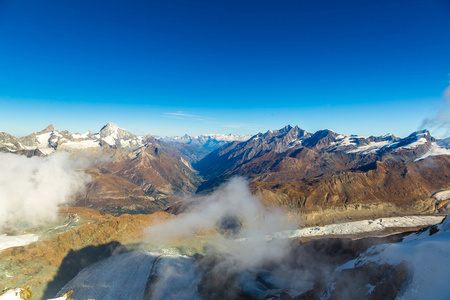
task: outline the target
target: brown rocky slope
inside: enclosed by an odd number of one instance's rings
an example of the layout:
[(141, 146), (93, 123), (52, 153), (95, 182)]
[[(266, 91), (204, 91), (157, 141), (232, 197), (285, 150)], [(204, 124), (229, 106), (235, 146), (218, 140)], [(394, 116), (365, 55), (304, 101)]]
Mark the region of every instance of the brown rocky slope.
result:
[(148, 136), (147, 144), (132, 152), (119, 160), (95, 163), (85, 171), (90, 175), (91, 181), (88, 185), (86, 191), (78, 196), (74, 205), (95, 208), (117, 215), (123, 213), (150, 213), (163, 210), (183, 197), (193, 195), (199, 183), (199, 178), (186, 160), (174, 151)]
[(263, 199), (266, 204), (284, 206), (302, 213), (311, 224), (318, 223), (331, 223), (338, 220), (348, 220), (375, 217), (386, 217), (392, 215), (399, 215), (429, 213), (448, 213), (450, 206), (449, 201), (438, 201), (430, 197), (436, 192), (450, 188), (450, 156), (439, 156), (415, 162), (399, 163), (375, 162), (357, 169), (326, 174), (318, 177), (292, 182), (256, 182), (251, 185), (252, 191)]

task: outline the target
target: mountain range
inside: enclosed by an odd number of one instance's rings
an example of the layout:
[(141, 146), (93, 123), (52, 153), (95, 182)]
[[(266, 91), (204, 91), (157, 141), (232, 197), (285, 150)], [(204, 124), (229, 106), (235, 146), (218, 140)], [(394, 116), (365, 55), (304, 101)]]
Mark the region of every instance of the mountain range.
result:
[[(69, 151), (102, 147), (106, 147), (130, 149), (136, 149), (146, 144), (150, 135), (142, 136), (137, 136), (114, 124), (109, 122), (96, 133), (89, 131), (83, 134), (75, 133), (71, 133), (67, 131), (60, 131), (56, 129), (51, 125), (40, 131), (24, 137), (15, 137), (4, 132), (0, 132), (0, 149), (7, 152), (29, 151), (38, 149), (42, 154), (47, 155), (59, 150), (64, 150)], [(228, 142), (233, 141), (240, 141), (247, 140), (250, 136), (239, 135), (209, 134), (211, 135), (190, 136), (186, 135), (181, 137), (162, 137), (158, 139), (169, 144), (175, 144), (192, 145), (191, 149), (202, 148), (209, 150), (214, 150)]]
[[(87, 153), (92, 163), (85, 171), (92, 179), (83, 195), (79, 195), (74, 205), (80, 205), (100, 209), (116, 214), (125, 213), (151, 212), (164, 209), (172, 203), (195, 193), (200, 180), (190, 163), (191, 156), (196, 157), (206, 150), (208, 152), (231, 140), (243, 139), (243, 136), (224, 135), (214, 135), (189, 138), (185, 137), (177, 144), (177, 139), (157, 138), (150, 135), (142, 136), (137, 136), (123, 129), (112, 123), (107, 123), (97, 134), (90, 131), (82, 134), (56, 130), (52, 124), (40, 131), (24, 137), (16, 137), (0, 131), (0, 151), (31, 156), (46, 156), (59, 151), (69, 151), (72, 155), (85, 157)], [(184, 154), (189, 149), (192, 156)], [(192, 142), (187, 143), (187, 139)]]
[(450, 188), (450, 155), (449, 139), (434, 139), (427, 130), (417, 131), (405, 138), (399, 138), (389, 134), (378, 137), (349, 136), (336, 133), (330, 130), (322, 130), (312, 134), (297, 127), (286, 126), (285, 128), (256, 135), (247, 141), (230, 143), (212, 152), (199, 162), (195, 163), (194, 167), (204, 179), (198, 190), (208, 192), (230, 178), (237, 175), (247, 177), (252, 183), (252, 191), (257, 194), (269, 205), (283, 206), (307, 214), (311, 223), (332, 222), (339, 219), (349, 219), (424, 212), (447, 212), (448, 208), (443, 201), (438, 203), (432, 198), (433, 193)]
[[(21, 231), (28, 242), (0, 250), (0, 266), (7, 271), (0, 273), (0, 288), (31, 286), (36, 297), (46, 299), (57, 296), (64, 300), (70, 298), (205, 299), (390, 299), (403, 296), (449, 293), (438, 276), (439, 287), (427, 279), (430, 268), (447, 275), (441, 264), (448, 256), (444, 250), (449, 242), (449, 217), (442, 223), (416, 231), (424, 226), (438, 223), (450, 210), (450, 139), (436, 139), (426, 130), (417, 131), (403, 138), (388, 134), (376, 137), (340, 134), (328, 129), (310, 133), (294, 125), (250, 136), (213, 135), (173, 137), (137, 136), (109, 122), (97, 132), (80, 134), (57, 130), (51, 125), (26, 137), (16, 137), (0, 131), (0, 151), (19, 155), (50, 157), (61, 151), (67, 151), (73, 159), (88, 160), (82, 171), (90, 177), (85, 190), (77, 195), (69, 207), (60, 210), (58, 219), (53, 223), (25, 230), (20, 228), (8, 229), (10, 235)], [(297, 228), (289, 230), (278, 229), (268, 235), (245, 235), (274, 227), (279, 217), (283, 221), (295, 220)], [(26, 295), (28, 289), (0, 291), (0, 297)], [(185, 233), (192, 223), (207, 224), (211, 219), (214, 226)], [(148, 226), (160, 226), (162, 236), (150, 238)], [(157, 238), (166, 238), (178, 230), (182, 235), (156, 245)], [(263, 205), (255, 210), (255, 202), (248, 207), (247, 199), (258, 199)], [(421, 282), (427, 282), (418, 292), (413, 288)], [(1, 234), (0, 244), (8, 240), (9, 235)], [(257, 220), (260, 226), (248, 227)], [(242, 185), (224, 185), (239, 181)], [(249, 218), (240, 219), (247, 211)]]
[[(287, 126), (279, 130), (272, 130), (252, 136), (214, 135), (171, 137), (136, 136), (112, 123), (108, 123), (97, 133), (73, 134), (67, 131), (58, 131), (51, 125), (40, 131), (25, 137), (16, 137), (0, 132), (0, 151), (29, 155), (50, 155), (56, 151), (68, 151), (76, 156), (88, 152), (96, 158), (86, 170), (92, 179), (85, 194), (77, 196), (76, 204), (104, 210), (113, 214), (147, 212), (167, 209), (183, 198), (208, 193), (233, 176), (243, 176), (250, 181), (252, 191), (257, 194), (269, 205), (288, 207), (292, 210), (309, 215), (311, 222), (324, 222), (343, 217), (342, 211), (351, 212), (352, 218), (363, 217), (366, 213), (395, 214), (429, 211), (447, 211), (447, 205), (433, 201), (432, 194), (450, 188), (448, 177), (450, 166), (450, 139), (436, 139), (426, 130), (417, 131), (402, 139), (391, 134), (376, 137), (370, 136), (342, 135), (328, 129), (310, 133), (296, 126)], [(184, 211), (188, 201), (174, 206), (172, 211)], [(315, 213), (323, 210), (330, 211), (330, 218), (326, 213), (314, 219)], [(440, 169), (439, 173), (433, 172), (436, 168)]]

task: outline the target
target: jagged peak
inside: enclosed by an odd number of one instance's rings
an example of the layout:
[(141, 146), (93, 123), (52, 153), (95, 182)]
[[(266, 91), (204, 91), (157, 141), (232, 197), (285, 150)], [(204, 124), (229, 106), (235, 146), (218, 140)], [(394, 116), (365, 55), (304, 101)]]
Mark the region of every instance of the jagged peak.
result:
[(280, 130), (280, 131), (285, 130), (289, 130), (293, 128), (292, 126), (288, 124), (288, 125), (285, 126), (285, 127)]
[(48, 131), (54, 131), (55, 130), (54, 125), (55, 124), (51, 124), (49, 125), (43, 130)]
[(115, 124), (111, 122), (109, 122), (104, 126), (102, 127), (100, 131), (109, 130), (114, 130), (114, 131), (119, 129), (119, 127)]
[(45, 133), (55, 131), (54, 124), (51, 124), (49, 125), (41, 131), (39, 132), (41, 133)]
[(410, 136), (413, 135), (429, 135), (430, 133), (427, 129), (423, 129), (423, 130), (416, 131), (411, 134)]
[(111, 134), (116, 135), (118, 134), (122, 136), (124, 135), (131, 136), (135, 137), (135, 135), (129, 132), (125, 129), (121, 128), (117, 125), (111, 122), (108, 122), (105, 126), (104, 125), (100, 131), (99, 130), (99, 135), (103, 137)]
[(388, 134), (385, 134), (379, 137), (384, 138), (391, 137), (395, 137), (394, 134), (390, 133), (386, 133)]
[(292, 127), (291, 125), (286, 125), (286, 126), (278, 130), (269, 130), (262, 135), (264, 136), (275, 135), (279, 133), (284, 133), (289, 131), (293, 128)]
[(337, 133), (330, 129), (322, 129), (324, 130), (319, 130), (313, 134), (313, 136), (317, 136), (324, 137), (330, 135), (334, 135), (332, 136), (338, 135)]
[(416, 131), (410, 134), (410, 135), (403, 139), (401, 140), (409, 140), (423, 138), (427, 138), (427, 139), (431, 138), (430, 132), (426, 129), (424, 129), (422, 130)]

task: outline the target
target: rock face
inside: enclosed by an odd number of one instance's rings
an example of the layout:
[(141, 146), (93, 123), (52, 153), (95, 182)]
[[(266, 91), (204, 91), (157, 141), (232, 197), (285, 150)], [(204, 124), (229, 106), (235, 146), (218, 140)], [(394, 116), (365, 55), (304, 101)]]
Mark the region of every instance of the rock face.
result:
[(160, 142), (156, 145), (151, 143), (148, 138), (146, 145), (137, 149), (118, 161), (100, 163), (87, 170), (92, 179), (85, 193), (78, 196), (75, 205), (96, 208), (113, 214), (128, 213), (149, 213), (165, 209), (172, 203), (183, 197), (192, 195), (196, 190), (199, 180), (190, 166), (180, 155), (169, 148), (167, 153), (161, 149), (167, 147)]
[(162, 199), (156, 199), (144, 192), (142, 188), (122, 177), (112, 174), (102, 173), (97, 169), (89, 169), (85, 171), (92, 179), (87, 185), (86, 190), (83, 194), (78, 195), (73, 205), (92, 208), (104, 211), (116, 215), (123, 213), (151, 213), (157, 211), (164, 210), (168, 202)]
[(140, 186), (145, 192), (155, 196), (159, 194), (169, 195), (174, 194), (185, 195), (192, 194), (196, 188), (194, 184), (196, 179), (190, 166), (160, 150), (156, 145), (150, 144), (146, 146), (138, 149), (130, 154), (123, 161), (110, 164), (105, 169)]
[(351, 269), (347, 269), (337, 273), (325, 284), (322, 282), (317, 282), (312, 289), (294, 298), (296, 299), (366, 299), (370, 300), (385, 299), (395, 299), (403, 287), (406, 286), (409, 274), (413, 271), (409, 269), (408, 265), (405, 261), (397, 265), (372, 263), (367, 265)]

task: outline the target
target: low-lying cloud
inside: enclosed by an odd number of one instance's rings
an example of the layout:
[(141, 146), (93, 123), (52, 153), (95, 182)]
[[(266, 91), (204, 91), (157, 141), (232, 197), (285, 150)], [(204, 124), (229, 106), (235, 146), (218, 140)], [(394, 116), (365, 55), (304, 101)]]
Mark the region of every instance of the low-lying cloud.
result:
[(0, 228), (6, 225), (11, 226), (22, 223), (28, 223), (32, 225), (36, 225), (44, 222), (54, 220), (57, 216), (58, 209), (61, 205), (69, 203), (75, 195), (84, 189), (89, 177), (78, 168), (86, 166), (84, 161), (71, 159), (68, 153), (64, 152), (59, 152), (47, 157), (34, 157), (28, 158), (24, 156), (0, 152)]
[(168, 222), (147, 228), (147, 240), (151, 243), (163, 243), (176, 238), (184, 236), (194, 235), (198, 232), (204, 232), (214, 228), (223, 233), (223, 237), (216, 240), (213, 245), (217, 251), (231, 256), (235, 262), (244, 267), (253, 267), (264, 261), (284, 257), (285, 253), (287, 240), (273, 241), (268, 242), (266, 237), (270, 234), (284, 230), (296, 228), (297, 223), (288, 219), (286, 214), (279, 209), (272, 208), (270, 209), (261, 204), (259, 198), (251, 194), (248, 187), (248, 183), (244, 178), (236, 177), (230, 180), (210, 196), (197, 208)]
[[(169, 240), (207, 232), (212, 229), (216, 229), (220, 234), (210, 239), (204, 249), (205, 255), (196, 260), (196, 269), (201, 276), (198, 290), (200, 294), (199, 299), (239, 299), (242, 292), (251, 295), (259, 295), (261, 299), (265, 297), (265, 293), (270, 289), (262, 283), (262, 276), (269, 271), (263, 271), (267, 266), (277, 266), (270, 271), (276, 279), (273, 284), (291, 288), (304, 287), (304, 282), (298, 277), (298, 272), (288, 267), (284, 267), (286, 258), (290, 256), (292, 248), (289, 239), (268, 239), (269, 235), (280, 231), (297, 228), (299, 220), (289, 220), (287, 213), (278, 209), (265, 207), (258, 198), (250, 193), (247, 181), (239, 176), (231, 179), (205, 200), (194, 210), (164, 223), (148, 228), (147, 233), (147, 242), (157, 244)], [(174, 279), (170, 277), (158, 280), (158, 290), (172, 290)]]

